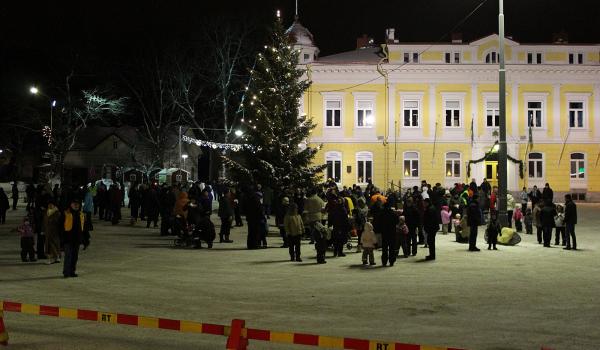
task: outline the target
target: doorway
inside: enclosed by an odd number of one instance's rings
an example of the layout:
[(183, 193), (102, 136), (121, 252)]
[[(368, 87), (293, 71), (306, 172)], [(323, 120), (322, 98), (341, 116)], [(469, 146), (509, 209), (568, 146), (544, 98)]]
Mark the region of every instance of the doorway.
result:
[(485, 161), (485, 177), (492, 187), (497, 186), (498, 186), (498, 162), (496, 161)]

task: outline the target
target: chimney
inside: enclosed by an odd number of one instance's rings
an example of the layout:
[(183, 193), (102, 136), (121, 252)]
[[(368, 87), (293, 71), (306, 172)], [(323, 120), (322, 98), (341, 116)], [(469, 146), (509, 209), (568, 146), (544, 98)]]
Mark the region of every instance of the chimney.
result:
[(398, 43), (398, 41), (399, 40), (395, 39), (395, 29), (393, 28), (389, 28), (385, 30), (386, 36), (386, 43), (390, 44), (391, 43)]
[(553, 33), (552, 38), (552, 42), (555, 44), (568, 44), (569, 40), (568, 39), (568, 33), (564, 32), (566, 31), (562, 31), (558, 33)]
[(461, 44), (463, 42), (462, 33), (452, 33), (451, 36), (451, 42), (454, 44)]
[(374, 41), (373, 38), (367, 36), (367, 34), (363, 34), (362, 36), (357, 38), (356, 41), (356, 47), (357, 49), (371, 47), (374, 45)]

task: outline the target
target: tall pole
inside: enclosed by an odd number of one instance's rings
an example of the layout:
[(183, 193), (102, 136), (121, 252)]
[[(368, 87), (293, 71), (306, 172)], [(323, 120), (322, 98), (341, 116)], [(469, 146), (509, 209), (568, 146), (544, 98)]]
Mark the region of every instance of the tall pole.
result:
[(182, 161), (182, 127), (180, 124), (179, 129), (179, 169), (183, 168), (182, 167), (181, 165)]
[(505, 41), (504, 25), (503, 0), (499, 0), (499, 15), (498, 19), (499, 23), (499, 98), (499, 139), (498, 162), (498, 182), (499, 186), (497, 199), (498, 219), (502, 226), (507, 226), (508, 222), (507, 213), (507, 155), (506, 132), (506, 81), (504, 39)]

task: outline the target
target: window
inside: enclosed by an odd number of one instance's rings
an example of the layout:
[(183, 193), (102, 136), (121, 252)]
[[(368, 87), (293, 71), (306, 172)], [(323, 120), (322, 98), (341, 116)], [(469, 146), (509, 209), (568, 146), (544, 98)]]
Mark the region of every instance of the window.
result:
[(499, 125), (499, 102), (495, 101), (487, 101), (486, 104), (486, 123), (487, 127), (498, 127)]
[(585, 155), (582, 153), (572, 153), (570, 159), (570, 179), (585, 179)]
[(445, 63), (460, 63), (460, 52), (446, 52), (445, 55)]
[(460, 101), (445, 101), (445, 123), (446, 127), (460, 127)]
[(357, 118), (357, 127), (372, 127), (374, 123), (373, 101), (369, 100), (358, 100), (356, 104)]
[(584, 109), (583, 102), (569, 102), (568, 109), (569, 117), (569, 128), (584, 128)]
[(529, 127), (538, 128), (542, 128), (542, 102), (538, 101), (531, 101), (527, 103), (528, 128)]
[(542, 55), (541, 53), (529, 52), (527, 55), (527, 63), (530, 64), (541, 64), (542, 62)]
[(486, 55), (485, 60), (486, 63), (490, 63), (494, 64), (499, 62), (499, 56), (497, 52), (495, 51), (491, 51), (493, 52), (490, 52)]
[(581, 53), (569, 53), (569, 64), (583, 64), (583, 54)]
[(328, 100), (324, 103), (326, 103), (326, 127), (341, 127), (341, 107), (342, 103), (341, 100)]
[(177, 174), (176, 177), (176, 182), (181, 182), (182, 180), (182, 176), (181, 174)]
[(404, 101), (403, 108), (403, 127), (419, 127), (419, 101), (410, 100), (408, 101)]
[(359, 152), (356, 154), (357, 164), (357, 183), (366, 183), (372, 178), (373, 164), (373, 156), (371, 152)]
[(327, 175), (326, 173), (327, 179), (333, 179), (337, 183), (341, 183), (341, 174), (342, 160), (342, 156), (340, 152), (327, 152), (325, 156), (327, 168), (326, 167)]
[(302, 56), (304, 57), (304, 61), (308, 61), (310, 59), (310, 55), (306, 53)]
[(461, 177), (460, 166), (461, 162), (460, 161), (461, 156), (460, 153), (456, 152), (449, 152), (447, 153), (446, 154), (446, 171), (445, 176), (449, 178), (459, 178)]
[(404, 64), (405, 63), (411, 63), (409, 62), (418, 63), (419, 61), (419, 53), (415, 52), (404, 52), (403, 57)]
[(528, 156), (528, 177), (531, 179), (543, 179), (543, 154), (539, 153), (530, 153)]
[(419, 152), (404, 152), (404, 178), (419, 178)]

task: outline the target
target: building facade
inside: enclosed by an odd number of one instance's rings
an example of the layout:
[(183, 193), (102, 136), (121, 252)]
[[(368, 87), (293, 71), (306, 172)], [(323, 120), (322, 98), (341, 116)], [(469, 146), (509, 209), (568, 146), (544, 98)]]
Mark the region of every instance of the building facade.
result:
[[(468, 43), (457, 40), (444, 44), (424, 44), (400, 43), (394, 39), (394, 30), (386, 30), (387, 43), (380, 48), (369, 47), (316, 59), (301, 64), (312, 84), (301, 102), (301, 112), (310, 115), (317, 125), (309, 141), (312, 146), (322, 146), (314, 162), (328, 165), (325, 176), (333, 179), (341, 185), (365, 184), (369, 178), (380, 188), (389, 188), (393, 183), (404, 188), (419, 184), (424, 180), (449, 186), (475, 178), (479, 184), (485, 178), (496, 184), (499, 101), (498, 84), (498, 36), (494, 34)], [(552, 44), (522, 44), (507, 38), (505, 44), (507, 77), (506, 96), (506, 117), (508, 161), (508, 189), (513, 192), (549, 183), (557, 195), (573, 192), (580, 200), (600, 200), (600, 45), (580, 45), (563, 42)]]

